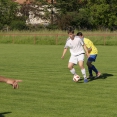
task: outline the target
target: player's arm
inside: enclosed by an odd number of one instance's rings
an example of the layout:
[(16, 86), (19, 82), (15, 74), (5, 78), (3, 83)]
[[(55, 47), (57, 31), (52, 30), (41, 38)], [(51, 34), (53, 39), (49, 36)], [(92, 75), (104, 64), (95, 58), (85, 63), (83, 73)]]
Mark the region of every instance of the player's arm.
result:
[(92, 50), (92, 48), (86, 48), (88, 49), (88, 53), (90, 53)]
[(89, 57), (89, 53), (87, 48), (85, 44), (83, 46), (86, 53), (86, 56)]
[(14, 89), (18, 88), (18, 82), (21, 82), (23, 80), (18, 80), (7, 78), (6, 78), (2, 76), (0, 76), (0, 82), (4, 82), (13, 86)]
[(68, 49), (66, 48), (64, 48), (63, 53), (61, 58), (63, 59)]

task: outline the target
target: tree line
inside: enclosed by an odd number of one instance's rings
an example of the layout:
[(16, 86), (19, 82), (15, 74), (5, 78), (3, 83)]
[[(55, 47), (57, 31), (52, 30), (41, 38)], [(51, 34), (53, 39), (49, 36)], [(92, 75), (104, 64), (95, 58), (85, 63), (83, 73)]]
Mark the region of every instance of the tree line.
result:
[[(56, 0), (56, 2), (53, 2), (53, 0), (51, 0), (51, 3), (48, 3), (44, 0), (36, 0), (30, 4), (29, 5), (24, 3), (25, 4), (20, 5), (10, 0), (0, 0), (0, 15), (1, 13), (0, 22), (0, 30), (2, 30), (7, 27), (13, 30), (39, 30), (43, 28), (52, 29), (56, 29), (65, 30), (68, 28), (66, 27), (72, 26), (76, 29), (89, 30), (109, 30), (114, 31), (112, 30), (117, 30), (117, 7), (116, 0)], [(40, 16), (43, 20), (44, 19), (50, 20), (50, 24), (45, 27), (46, 26), (38, 25), (27, 25), (26, 23), (26, 19), (27, 19), (29, 15), (29, 11), (31, 11), (32, 10), (39, 18)], [(35, 6), (36, 4), (39, 8), (40, 7), (43, 5), (48, 5), (48, 7), (52, 10), (48, 12), (47, 9), (44, 10), (45, 14), (43, 17), (40, 13), (41, 11), (38, 9), (30, 6)], [(57, 12), (54, 12), (54, 8), (58, 9), (57, 10)], [(20, 12), (23, 15), (19, 15)]]

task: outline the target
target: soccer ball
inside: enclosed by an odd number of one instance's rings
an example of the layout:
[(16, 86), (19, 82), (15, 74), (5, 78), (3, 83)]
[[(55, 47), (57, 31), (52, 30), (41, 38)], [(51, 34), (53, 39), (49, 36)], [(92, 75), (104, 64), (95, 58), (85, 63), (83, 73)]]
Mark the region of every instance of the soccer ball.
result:
[(74, 75), (73, 77), (73, 81), (76, 82), (78, 82), (80, 80), (80, 76), (78, 75)]

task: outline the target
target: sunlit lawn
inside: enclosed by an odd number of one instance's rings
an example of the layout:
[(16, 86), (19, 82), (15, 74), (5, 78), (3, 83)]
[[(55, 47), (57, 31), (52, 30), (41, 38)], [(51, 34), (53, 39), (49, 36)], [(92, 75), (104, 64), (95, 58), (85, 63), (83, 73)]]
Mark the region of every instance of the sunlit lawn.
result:
[[(103, 75), (99, 79), (90, 81), (86, 84), (84, 84), (82, 79), (79, 83), (72, 82), (72, 76), (67, 68), (67, 65), (69, 57), (69, 51), (66, 55), (64, 60), (61, 60), (61, 56), (63, 51), (64, 46), (58, 45), (26, 45), (18, 44), (20, 45), (14, 44), (0, 44), (0, 75), (11, 78), (20, 79), (24, 81), (18, 85), (20, 85), (19, 90), (15, 90), (10, 86), (4, 83), (0, 83), (0, 117), (116, 117), (117, 115), (117, 73), (117, 67), (116, 63), (117, 57), (117, 46), (97, 46), (99, 53), (97, 60), (95, 64), (102, 74)], [(75, 66), (78, 74), (82, 77), (81, 73), (78, 67), (79, 66)], [(86, 69), (87, 71), (87, 67), (85, 65)], [(87, 74), (88, 76), (88, 71)]]

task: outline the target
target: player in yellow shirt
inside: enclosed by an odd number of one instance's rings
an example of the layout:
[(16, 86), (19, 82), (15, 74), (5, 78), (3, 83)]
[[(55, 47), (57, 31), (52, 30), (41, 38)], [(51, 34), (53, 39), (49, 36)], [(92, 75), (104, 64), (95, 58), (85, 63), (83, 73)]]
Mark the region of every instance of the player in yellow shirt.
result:
[(92, 41), (88, 39), (83, 36), (82, 32), (78, 32), (77, 35), (78, 36), (82, 39), (83, 39), (83, 40), (85, 44), (88, 49), (88, 51), (90, 55), (87, 61), (87, 63), (89, 74), (89, 78), (92, 78), (93, 76), (92, 70), (93, 71), (96, 73), (96, 77), (94, 78), (98, 78), (101, 74), (97, 69), (92, 63), (93, 62), (97, 61), (96, 60), (96, 59), (98, 52), (97, 48), (95, 46)]

